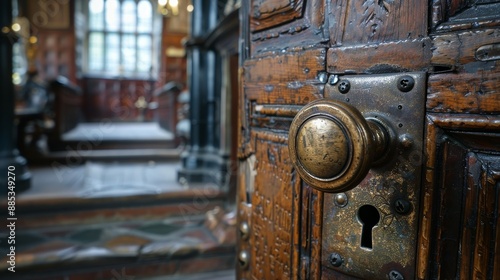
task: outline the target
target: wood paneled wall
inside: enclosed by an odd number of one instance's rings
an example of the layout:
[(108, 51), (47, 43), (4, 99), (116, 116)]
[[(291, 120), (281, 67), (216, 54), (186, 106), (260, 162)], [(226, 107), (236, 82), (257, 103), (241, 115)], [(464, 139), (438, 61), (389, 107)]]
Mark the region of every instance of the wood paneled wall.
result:
[[(155, 89), (162, 87), (166, 82), (174, 81), (186, 85), (186, 57), (181, 52), (184, 48), (182, 44), (183, 38), (187, 36), (187, 31), (177, 28), (170, 28), (177, 25), (179, 20), (162, 18), (162, 26), (160, 56), (161, 61), (158, 75), (152, 79), (130, 79), (120, 78), (83, 75), (79, 75), (79, 66), (82, 62), (78, 60), (81, 55), (76, 55), (83, 50), (82, 41), (76, 39), (75, 26), (75, 0), (65, 1), (48, 0), (44, 1), (34, 1), (20, 0), (20, 10), (30, 21), (32, 35), (38, 36), (37, 55), (37, 68), (42, 79), (47, 81), (62, 75), (83, 89), (84, 106), (83, 110), (87, 121), (98, 121), (105, 118), (120, 121), (130, 121), (139, 120), (140, 113), (134, 104), (141, 95), (148, 102), (155, 101), (152, 94)], [(154, 110), (146, 110), (143, 120), (148, 121), (154, 120), (155, 116)], [(167, 48), (174, 48), (178, 51), (175, 56), (167, 55)]]
[[(183, 41), (187, 34), (185, 33), (173, 32), (171, 33), (168, 31), (169, 19), (164, 19), (164, 23), (162, 37), (161, 60), (159, 80), (162, 84), (173, 81), (186, 85), (187, 79), (186, 81), (187, 74), (185, 49), (183, 45)], [(176, 53), (173, 56), (171, 53), (172, 51)], [(183, 54), (179, 52), (185, 52)]]
[(76, 83), (77, 79), (76, 75), (77, 71), (76, 64), (76, 45), (74, 25), (74, 13), (75, 1), (57, 1), (53, 0), (41, 1), (35, 1), (19, 0), (19, 15), (28, 19), (30, 24), (30, 34), (38, 39), (36, 47), (37, 51), (36, 56), (36, 65), (40, 78), (44, 80), (50, 80), (60, 76), (68, 78), (71, 82)]
[[(141, 111), (134, 105), (142, 96), (147, 103), (154, 102), (153, 93), (156, 82), (155, 80), (127, 79), (122, 78), (85, 77), (80, 81), (85, 94), (84, 101), (84, 112), (86, 121), (93, 121), (97, 122), (104, 119), (108, 119), (114, 121), (137, 121), (141, 119)], [(154, 120), (154, 110), (145, 109), (144, 114), (144, 121), (150, 121)]]

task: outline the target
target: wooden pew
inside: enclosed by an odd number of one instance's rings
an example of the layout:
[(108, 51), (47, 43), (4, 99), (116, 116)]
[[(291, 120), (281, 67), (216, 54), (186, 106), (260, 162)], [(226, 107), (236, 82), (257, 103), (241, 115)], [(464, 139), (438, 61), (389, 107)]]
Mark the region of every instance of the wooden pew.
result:
[(67, 132), (76, 127), (79, 123), (84, 121), (84, 116), (82, 111), (83, 101), (83, 94), (81, 88), (71, 82), (65, 77), (60, 76), (49, 82), (48, 87), (49, 92), (52, 103), (52, 110), (54, 126), (48, 133), (48, 144), (50, 150), (56, 150), (61, 149), (60, 145), (62, 144), (62, 135)]
[(178, 119), (177, 113), (178, 109), (178, 105), (177, 98), (179, 94), (183, 88), (182, 84), (173, 81), (167, 83), (162, 87), (154, 91), (154, 95), (158, 103), (157, 113), (155, 117), (159, 123), (161, 127), (173, 133), (177, 136), (176, 131), (176, 126)]

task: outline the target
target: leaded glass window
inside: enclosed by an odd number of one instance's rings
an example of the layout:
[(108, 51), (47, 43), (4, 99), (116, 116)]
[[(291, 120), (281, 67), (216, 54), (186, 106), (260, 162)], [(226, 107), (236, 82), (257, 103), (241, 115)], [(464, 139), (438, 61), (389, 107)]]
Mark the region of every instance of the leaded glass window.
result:
[(159, 36), (154, 34), (156, 16), (153, 9), (153, 3), (149, 0), (89, 0), (87, 10), (88, 16), (86, 73), (97, 74), (128, 76), (147, 76), (152, 75), (155, 66), (154, 57)]

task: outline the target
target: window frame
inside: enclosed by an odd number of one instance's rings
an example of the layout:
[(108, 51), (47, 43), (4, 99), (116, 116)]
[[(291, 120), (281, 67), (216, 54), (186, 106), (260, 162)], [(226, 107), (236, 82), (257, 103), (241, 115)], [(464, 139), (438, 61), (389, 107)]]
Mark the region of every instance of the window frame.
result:
[[(103, 6), (102, 29), (98, 29), (90, 27), (90, 14), (89, 7), (90, 1), (83, 0), (83, 9), (85, 21), (84, 50), (82, 54), (83, 56), (82, 71), (84, 76), (91, 77), (113, 78), (115, 77), (131, 79), (156, 79), (158, 76), (159, 68), (161, 39), (162, 19), (161, 15), (157, 13), (155, 8), (156, 2), (153, 0), (147, 0), (151, 5), (152, 11), (152, 24), (151, 31), (139, 31), (137, 28), (133, 31), (124, 31), (122, 20), (121, 11), (123, 3), (129, 0), (117, 0), (120, 4), (120, 12), (118, 30), (107, 30), (106, 25), (106, 2), (109, 0), (103, 0)], [(102, 34), (103, 42), (103, 47), (102, 70), (94, 70), (90, 69), (90, 37), (91, 33)], [(124, 57), (122, 53), (122, 39), (127, 35), (132, 35), (135, 40), (134, 50), (135, 52), (135, 66), (133, 71), (127, 71), (123, 69)], [(116, 34), (118, 37), (118, 43), (119, 61), (119, 67), (118, 71), (112, 71), (108, 69), (109, 65), (107, 62), (107, 54), (111, 48), (106, 46), (106, 39), (108, 34)], [(149, 64), (149, 70), (143, 71), (139, 71), (138, 66), (140, 45), (139, 40), (140, 36), (150, 36), (151, 40), (151, 60)], [(139, 21), (138, 8), (139, 2), (144, 0), (131, 0), (136, 4), (135, 23), (137, 27)]]

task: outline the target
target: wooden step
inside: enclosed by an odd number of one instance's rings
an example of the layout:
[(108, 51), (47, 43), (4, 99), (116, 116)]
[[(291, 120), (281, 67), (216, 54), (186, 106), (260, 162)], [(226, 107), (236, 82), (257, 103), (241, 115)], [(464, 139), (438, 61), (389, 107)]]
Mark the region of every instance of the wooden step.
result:
[[(235, 264), (235, 240), (234, 221), (223, 223), (227, 235), (221, 238), (220, 227), (216, 230), (202, 215), (197, 217), (177, 217), (160, 220), (137, 220), (111, 224), (107, 223), (66, 227), (49, 227), (32, 230), (19, 229), (16, 233), (16, 242), (15, 261), (16, 279), (112, 279), (114, 274), (138, 277), (147, 277), (198, 273), (231, 269)], [(0, 278), (4, 279), (11, 272), (7, 270), (10, 266), (6, 252), (0, 260)]]
[(105, 221), (120, 221), (135, 218), (151, 219), (182, 215), (199, 215), (218, 206), (222, 207), (227, 199), (226, 194), (214, 185), (182, 185), (177, 182), (177, 171), (180, 167), (180, 162), (142, 162), (87, 162), (82, 165), (69, 166), (55, 162), (48, 166), (39, 166), (30, 168), (32, 175), (32, 186), (28, 191), (18, 194), (16, 198), (17, 214), (19, 218), (18, 224), (25, 228), (33, 228), (54, 225), (88, 224)]
[[(176, 171), (180, 163), (164, 162), (122, 162), (116, 163), (89, 162), (74, 167), (40, 166), (32, 168), (33, 178), (32, 188), (26, 192), (17, 194), (15, 215), (16, 235), (16, 279), (112, 279), (117, 274), (131, 275), (137, 278), (199, 273), (233, 269), (235, 257), (235, 216), (227, 213), (227, 194), (212, 185), (181, 185), (176, 180)], [(8, 247), (7, 238), (9, 233), (5, 228), (0, 230), (0, 279), (8, 279)], [(7, 208), (7, 199), (2, 199), (1, 206)]]

